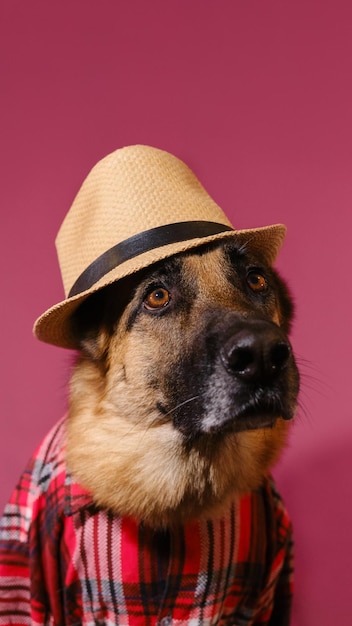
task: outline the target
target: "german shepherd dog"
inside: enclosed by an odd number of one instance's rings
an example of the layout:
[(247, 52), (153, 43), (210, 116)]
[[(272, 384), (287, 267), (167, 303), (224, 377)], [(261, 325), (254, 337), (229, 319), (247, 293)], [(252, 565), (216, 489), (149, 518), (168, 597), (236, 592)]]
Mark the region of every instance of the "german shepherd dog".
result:
[(292, 593), (292, 545), (290, 520), (269, 473), (284, 446), (297, 403), (299, 375), (288, 335), (294, 307), (286, 286), (272, 266), (286, 230), (282, 225), (236, 231), (187, 166), (169, 153), (147, 146), (126, 146), (106, 156), (89, 172), (59, 230), (56, 242), (66, 299), (47, 310), (34, 324), (36, 337), (58, 346), (79, 349), (70, 384), (68, 415), (42, 440), (13, 493), (0, 523), (0, 625), (75, 626), (83, 625), (152, 626), (288, 626)]
[(136, 518), (155, 528), (183, 523), (196, 518), (210, 518), (221, 514), (231, 498), (258, 488), (285, 445), (289, 423), (295, 412), (299, 387), (299, 375), (288, 336), (293, 310), (292, 300), (284, 283), (277, 273), (246, 248), (229, 241), (210, 244), (172, 257), (107, 287), (89, 297), (76, 312), (73, 322), (81, 350), (71, 381), (67, 451), (68, 464), (79, 481), (93, 493), (96, 504), (117, 514)]
[(0, 531), (0, 624), (77, 625), (114, 624), (121, 626), (222, 626), (289, 625), (292, 592), (291, 525), (285, 509), (268, 474), (284, 446), (290, 421), (295, 412), (300, 379), (288, 335), (292, 313), (291, 297), (278, 274), (246, 247), (229, 241), (209, 243), (166, 259), (91, 294), (77, 309), (71, 322), (80, 350), (71, 381), (68, 417), (56, 425), (38, 448), (6, 508)]

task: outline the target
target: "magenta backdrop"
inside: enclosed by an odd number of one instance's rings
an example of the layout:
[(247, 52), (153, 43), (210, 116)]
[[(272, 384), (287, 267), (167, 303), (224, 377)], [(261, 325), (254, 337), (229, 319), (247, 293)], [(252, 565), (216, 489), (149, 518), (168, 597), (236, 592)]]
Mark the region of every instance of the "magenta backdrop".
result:
[(108, 152), (130, 143), (146, 143), (170, 150), (188, 162), (239, 228), (283, 221), (288, 227), (288, 236), (278, 264), (295, 294), (297, 309), (293, 340), (302, 368), (301, 408), (293, 429), (290, 446), (275, 473), (293, 519), (296, 539), (296, 596), (294, 610), (294, 626), (348, 625), (352, 623), (351, 584), (352, 534), (350, 364), (352, 352), (350, 322), (351, 297), (352, 101), (352, 10), (350, 1), (277, 0), (157, 0), (99, 1), (75, 0), (57, 2), (2, 0), (0, 7), (1, 110), (1, 256), (2, 278), (1, 474), (0, 503), (2, 508), (28, 457), (44, 433), (64, 413), (71, 352), (41, 344), (31, 337), (33, 319), (63, 296), (53, 239), (78, 187), (92, 165)]

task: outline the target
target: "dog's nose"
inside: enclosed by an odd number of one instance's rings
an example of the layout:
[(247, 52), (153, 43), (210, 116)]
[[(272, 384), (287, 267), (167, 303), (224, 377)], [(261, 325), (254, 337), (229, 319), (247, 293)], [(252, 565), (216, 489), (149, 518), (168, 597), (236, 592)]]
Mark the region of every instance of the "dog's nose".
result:
[(291, 355), (291, 348), (289, 343), (278, 326), (273, 323), (262, 320), (246, 320), (236, 329), (226, 341), (221, 350), (221, 357), (224, 367), (238, 378), (246, 382), (269, 382), (279, 375), (288, 363)]

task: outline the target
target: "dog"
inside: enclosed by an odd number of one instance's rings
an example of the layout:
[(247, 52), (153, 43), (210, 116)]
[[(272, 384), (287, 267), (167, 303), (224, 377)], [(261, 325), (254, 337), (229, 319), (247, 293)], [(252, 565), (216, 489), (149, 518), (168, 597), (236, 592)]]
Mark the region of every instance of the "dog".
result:
[(77, 312), (74, 323), (81, 347), (81, 353), (71, 383), (68, 435), (68, 461), (75, 474), (93, 493), (99, 506), (141, 519), (153, 527), (167, 526), (201, 516), (210, 517), (228, 503), (235, 491), (239, 494), (247, 493), (258, 487), (284, 446), (289, 422), (294, 415), (298, 389), (298, 374), (288, 336), (292, 305), (286, 288), (275, 272), (259, 265), (257, 260), (232, 244), (219, 245), (173, 257), (124, 285), (127, 303), (122, 311), (115, 284), (93, 296)]
[[(270, 476), (270, 470), (282, 452), (297, 405), (299, 375), (289, 336), (294, 307), (287, 286), (268, 260), (268, 246), (252, 245), (248, 234), (235, 236), (207, 236), (205, 242), (153, 261), (95, 289), (89, 288), (65, 298), (68, 345), (79, 351), (70, 382), (68, 415), (48, 435), (33, 458), (3, 517), (0, 563), (0, 596), (5, 606), (0, 623), (160, 625), (179, 624), (225, 625), (288, 624), (291, 604), (292, 547), (291, 528), (287, 514)], [(58, 307), (51, 309), (58, 327)], [(48, 320), (43, 315), (38, 326)]]

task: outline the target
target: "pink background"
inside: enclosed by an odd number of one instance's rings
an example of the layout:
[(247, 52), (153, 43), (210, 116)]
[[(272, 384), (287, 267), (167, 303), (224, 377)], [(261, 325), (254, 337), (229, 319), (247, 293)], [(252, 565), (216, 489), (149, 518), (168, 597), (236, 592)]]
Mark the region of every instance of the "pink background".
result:
[(288, 236), (278, 263), (295, 295), (297, 310), (293, 338), (302, 371), (301, 408), (292, 432), (290, 446), (275, 473), (295, 524), (297, 593), (294, 608), (294, 626), (348, 625), (352, 623), (351, 583), (352, 527), (351, 475), (352, 471), (350, 380), (351, 347), (350, 312), (351, 308), (352, 90), (352, 12), (350, 0), (321, 1), (303, 0), (153, 0), (99, 1), (75, 0), (61, 2), (4, 0), (0, 3), (1, 125), (1, 327), (1, 509), (34, 446), (64, 411), (67, 382), (72, 353), (42, 344), (31, 337), (33, 319), (63, 296), (53, 241), (57, 230), (81, 182), (93, 164), (113, 149), (130, 143), (146, 143), (170, 150), (188, 162), (239, 228), (283, 221), (288, 227)]

